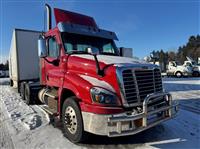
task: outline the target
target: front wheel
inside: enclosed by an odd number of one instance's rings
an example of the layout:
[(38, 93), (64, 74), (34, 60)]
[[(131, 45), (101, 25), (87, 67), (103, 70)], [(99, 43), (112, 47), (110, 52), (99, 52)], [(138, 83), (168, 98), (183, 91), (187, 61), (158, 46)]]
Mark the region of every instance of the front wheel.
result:
[(62, 119), (63, 129), (65, 137), (67, 137), (70, 141), (75, 143), (82, 142), (86, 139), (86, 132), (84, 130), (83, 126), (83, 122), (81, 112), (79, 107), (76, 101), (77, 101), (76, 97), (69, 97), (64, 101), (62, 111)]
[(181, 72), (176, 72), (176, 74), (175, 74), (177, 78), (181, 78), (183, 76)]

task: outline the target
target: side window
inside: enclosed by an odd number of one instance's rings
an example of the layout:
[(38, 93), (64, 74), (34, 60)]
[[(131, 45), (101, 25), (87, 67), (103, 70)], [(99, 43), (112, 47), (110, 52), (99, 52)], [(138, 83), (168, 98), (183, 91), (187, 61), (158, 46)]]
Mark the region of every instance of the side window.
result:
[(187, 61), (186, 66), (192, 67), (191, 63), (188, 62)]
[(58, 45), (55, 38), (53, 37), (51, 38), (49, 38), (48, 41), (48, 56), (51, 57), (58, 57), (59, 55), (59, 50)]

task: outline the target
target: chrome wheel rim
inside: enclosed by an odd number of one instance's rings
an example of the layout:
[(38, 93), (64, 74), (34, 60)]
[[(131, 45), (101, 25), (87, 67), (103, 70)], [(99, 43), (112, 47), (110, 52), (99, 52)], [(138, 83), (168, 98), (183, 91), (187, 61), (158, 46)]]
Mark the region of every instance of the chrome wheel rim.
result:
[(177, 75), (179, 78), (181, 75), (181, 73), (178, 72)]
[(71, 134), (75, 134), (77, 129), (77, 117), (74, 109), (70, 106), (68, 106), (65, 111), (65, 124), (67, 128)]

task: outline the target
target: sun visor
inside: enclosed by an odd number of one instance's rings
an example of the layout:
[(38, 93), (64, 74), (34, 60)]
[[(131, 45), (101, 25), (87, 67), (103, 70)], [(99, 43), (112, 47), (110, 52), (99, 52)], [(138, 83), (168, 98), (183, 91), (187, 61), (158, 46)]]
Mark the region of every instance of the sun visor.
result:
[(89, 36), (104, 38), (118, 40), (118, 39), (115, 33), (110, 31), (105, 30), (97, 28), (85, 26), (85, 25), (74, 24), (59, 22), (58, 25), (57, 25), (60, 32), (64, 32), (78, 34)]
[(92, 17), (76, 13), (64, 10), (58, 9), (59, 8), (54, 8), (54, 17), (55, 15), (56, 24), (60, 23), (58, 22), (70, 23), (75, 24), (88, 26), (98, 28), (98, 27), (95, 21)]

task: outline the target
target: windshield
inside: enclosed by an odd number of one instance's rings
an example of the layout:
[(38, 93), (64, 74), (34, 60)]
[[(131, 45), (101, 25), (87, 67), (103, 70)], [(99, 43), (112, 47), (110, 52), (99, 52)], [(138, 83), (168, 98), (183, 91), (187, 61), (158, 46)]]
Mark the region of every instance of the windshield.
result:
[(189, 61), (188, 63), (187, 61), (186, 66), (192, 67), (192, 65)]
[(94, 47), (99, 49), (100, 54), (111, 55), (119, 55), (117, 48), (113, 40), (109, 39), (100, 38), (98, 37), (94, 37), (82, 35), (75, 34), (69, 33), (62, 33), (62, 38), (65, 49), (65, 52), (68, 53), (74, 51), (85, 51), (86, 53), (86, 48), (90, 47)]
[(192, 65), (195, 65), (200, 66), (200, 63), (198, 63), (194, 61), (193, 60)]

